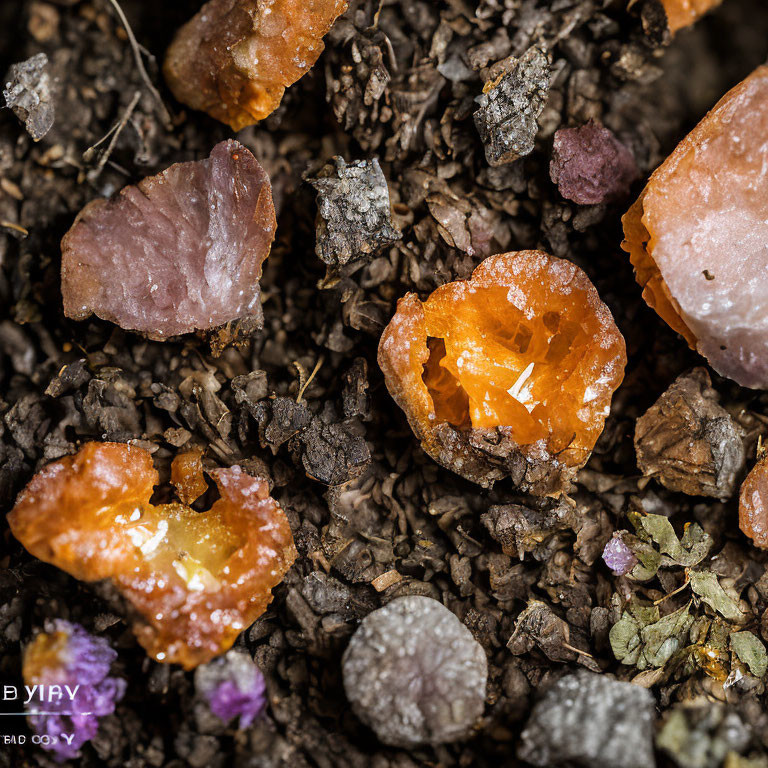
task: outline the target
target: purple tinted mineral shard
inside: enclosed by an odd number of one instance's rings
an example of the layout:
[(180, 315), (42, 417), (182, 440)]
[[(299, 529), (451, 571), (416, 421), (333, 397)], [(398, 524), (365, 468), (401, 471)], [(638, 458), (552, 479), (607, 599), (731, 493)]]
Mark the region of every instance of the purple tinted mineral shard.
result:
[(235, 650), (231, 650), (225, 655), (199, 667), (195, 672), (195, 686), (197, 694), (205, 701), (213, 714), (225, 723), (229, 723), (234, 717), (239, 717), (239, 728), (247, 728), (264, 711), (266, 700), (266, 683), (261, 671), (248, 654)]
[[(58, 686), (62, 694), (59, 698), (48, 694), (44, 701), (33, 697), (26, 705), (30, 726), (41, 738), (41, 743), (58, 762), (77, 757), (82, 746), (96, 735), (100, 718), (114, 712), (116, 703), (125, 695), (126, 683), (123, 679), (109, 676), (110, 666), (118, 655), (105, 639), (91, 635), (79, 625), (59, 619), (46, 623), (46, 631), (39, 633), (25, 649), (23, 660), (23, 675), (26, 686), (43, 686), (50, 691), (49, 686)], [(67, 734), (69, 740), (62, 738), (60, 734)]]
[(549, 174), (563, 197), (581, 205), (593, 205), (611, 201), (628, 195), (630, 185), (638, 176), (638, 170), (632, 153), (614, 135), (610, 130), (590, 120), (580, 127), (559, 129), (555, 135)]
[(632, 551), (624, 542), (620, 533), (616, 532), (605, 546), (602, 557), (607, 566), (617, 575), (623, 575), (629, 572), (638, 562), (637, 558)]
[(124, 190), (114, 199), (92, 201), (82, 210), (62, 242), (62, 290), (65, 315), (81, 321), (92, 314), (158, 340), (198, 330), (210, 329), (244, 317), (262, 319), (259, 280), (274, 237), (276, 222), (269, 178), (252, 154), (235, 140), (217, 144), (208, 159), (177, 164)]

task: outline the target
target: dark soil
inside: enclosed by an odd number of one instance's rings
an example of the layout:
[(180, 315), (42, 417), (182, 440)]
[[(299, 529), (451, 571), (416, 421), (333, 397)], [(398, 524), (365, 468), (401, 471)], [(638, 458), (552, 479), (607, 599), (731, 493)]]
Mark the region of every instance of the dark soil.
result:
[[(494, 766), (515, 764), (516, 742), (540, 688), (568, 668), (581, 665), (631, 680), (639, 670), (617, 663), (607, 637), (631, 592), (654, 601), (684, 583), (683, 569), (669, 570), (645, 585), (612, 576), (599, 557), (614, 529), (631, 528), (624, 514), (636, 506), (669, 516), (678, 530), (695, 520), (714, 538), (712, 567), (746, 602), (754, 632), (767, 640), (765, 559), (738, 531), (736, 498), (722, 502), (672, 492), (639, 474), (633, 444), (634, 424), (681, 373), (703, 362), (644, 305), (621, 242), (620, 217), (631, 200), (586, 208), (562, 200), (548, 175), (553, 133), (560, 127), (599, 119), (632, 150), (644, 179), (718, 98), (768, 56), (768, 6), (761, 0), (733, 0), (664, 46), (642, 32), (638, 4), (630, 14), (623, 0), (386, 0), (373, 29), (377, 3), (360, 1), (337, 23), (313, 72), (289, 89), (276, 114), (239, 135), (271, 176), (278, 213), (277, 238), (262, 281), (265, 326), (243, 345), (214, 356), (202, 338), (153, 343), (97, 320), (76, 324), (63, 317), (59, 286), (60, 240), (83, 205), (177, 162), (203, 157), (230, 131), (201, 113), (184, 113), (168, 94), (151, 59), (147, 68), (176, 120), (172, 130), (140, 76), (126, 36), (108, 0), (4, 0), (0, 5), (0, 69), (45, 51), (56, 86), (54, 126), (37, 144), (9, 110), (0, 111), (0, 507), (5, 513), (35, 470), (90, 440), (138, 440), (165, 470), (179, 447), (204, 446), (208, 465), (243, 464), (270, 473), (275, 495), (289, 516), (300, 555), (268, 610), (240, 639), (269, 678), (268, 716), (245, 732), (211, 727), (194, 718), (192, 675), (148, 660), (122, 619), (87, 586), (30, 557), (3, 527), (0, 581), (0, 684), (20, 684), (20, 649), (48, 617), (66, 617), (110, 638), (120, 653), (116, 671), (128, 680), (128, 694), (83, 753), (82, 766), (376, 766)], [(536, 505), (503, 481), (487, 492), (436, 465), (423, 453), (385, 388), (376, 361), (377, 340), (399, 297), (410, 289), (425, 295), (445, 281), (465, 277), (487, 254), (539, 247), (576, 262), (590, 275), (627, 340), (629, 367), (594, 455), (578, 479), (576, 522), (521, 543), (520, 553), (506, 554), (481, 519), (493, 505)], [(341, 686), (340, 657), (359, 620), (374, 608), (403, 593), (439, 598), (464, 621), (488, 654), (490, 673), (485, 717), (475, 737), (461, 744), (409, 752), (382, 747), (350, 711)], [(315, 254), (315, 191), (308, 183), (335, 154), (349, 161), (379, 156), (403, 239), (322, 290), (326, 266)], [(554, 77), (532, 155), (499, 169), (489, 168), (472, 115), (489, 66), (536, 43), (551, 52)], [(725, 687), (702, 666), (689, 665), (651, 680), (661, 723), (670, 708), (697, 696), (728, 703), (750, 728), (749, 754), (768, 750), (764, 682), (749, 675)], [(139, 43), (160, 60), (175, 29), (197, 10), (197, 1), (120, 0)], [(748, 467), (759, 435), (765, 435), (768, 397), (712, 375), (721, 403), (746, 431)], [(284, 397), (294, 401), (317, 366), (301, 400), (324, 424), (302, 440), (265, 436), (264, 428)], [(506, 648), (520, 613), (535, 598), (549, 608), (539, 627)], [(0, 746), (0, 766), (49, 765), (49, 758), (33, 747)], [(120, 120), (138, 92), (138, 100), (108, 158), (89, 150)], [(5, 733), (23, 732), (19, 718), (3, 718)], [(346, 450), (366, 441), (371, 459), (360, 473), (365, 452)], [(664, 603), (665, 612), (686, 603), (683, 594)], [(469, 212), (482, 224), (467, 232)]]

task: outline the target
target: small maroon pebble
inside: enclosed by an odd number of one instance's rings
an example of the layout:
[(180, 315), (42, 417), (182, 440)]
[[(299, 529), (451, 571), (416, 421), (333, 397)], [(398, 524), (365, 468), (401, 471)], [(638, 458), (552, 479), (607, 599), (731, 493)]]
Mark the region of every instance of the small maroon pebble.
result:
[(553, 150), (550, 166), (550, 176), (564, 198), (581, 205), (593, 205), (611, 201), (628, 195), (630, 185), (638, 176), (638, 171), (633, 155), (615, 136), (609, 129), (591, 120), (580, 127), (559, 129), (555, 134)]

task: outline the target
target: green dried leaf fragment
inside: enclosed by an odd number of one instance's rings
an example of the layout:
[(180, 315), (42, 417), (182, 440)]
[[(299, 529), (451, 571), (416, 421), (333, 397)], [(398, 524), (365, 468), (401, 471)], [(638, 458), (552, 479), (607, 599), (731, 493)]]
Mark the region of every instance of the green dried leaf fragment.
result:
[(635, 603), (630, 605), (621, 618), (610, 630), (609, 640), (615, 656), (622, 664), (635, 666), (640, 670), (650, 667), (662, 667), (684, 644), (693, 620), (689, 613), (690, 603), (674, 612), (662, 617), (657, 606), (646, 606)]
[(689, 575), (692, 590), (697, 595), (708, 605), (729, 621), (740, 623), (744, 622), (747, 617), (740, 609), (738, 603), (734, 598), (727, 594), (720, 584), (715, 573), (705, 570), (692, 571)]
[(648, 663), (647, 666), (662, 667), (667, 661), (683, 644), (683, 640), (691, 626), (693, 619), (689, 613), (690, 603), (676, 611), (645, 627), (641, 630), (640, 635), (645, 647), (643, 653)]
[(630, 613), (625, 612), (616, 624), (614, 624), (609, 633), (609, 641), (614, 655), (618, 661), (628, 666), (636, 665), (642, 650), (640, 634), (640, 624)]
[(633, 568), (629, 574), (632, 578), (638, 581), (648, 581), (654, 577), (662, 563), (662, 555), (649, 543), (637, 539), (633, 541), (630, 540), (626, 542), (637, 558), (639, 563)]
[(694, 523), (687, 526), (682, 538), (678, 538), (669, 519), (662, 515), (648, 514), (639, 518), (638, 522), (643, 531), (648, 534), (658, 547), (661, 553), (667, 555), (677, 564), (684, 567), (693, 567), (702, 561), (707, 555), (712, 545), (712, 539), (698, 524)]
[(730, 638), (731, 648), (742, 662), (747, 665), (751, 673), (757, 677), (763, 677), (768, 670), (768, 654), (764, 645), (752, 632), (745, 631), (731, 633)]

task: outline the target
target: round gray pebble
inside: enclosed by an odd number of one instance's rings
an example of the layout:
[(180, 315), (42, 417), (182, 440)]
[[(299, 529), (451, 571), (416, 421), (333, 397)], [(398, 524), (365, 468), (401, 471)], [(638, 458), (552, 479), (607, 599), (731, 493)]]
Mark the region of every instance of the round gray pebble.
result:
[(482, 647), (455, 615), (438, 601), (425, 596), (406, 596), (394, 600), (366, 617), (351, 639), (342, 659), (343, 680), (346, 694), (357, 716), (374, 731), (382, 743), (404, 747), (451, 742), (465, 737), (483, 712), (487, 680), (487, 659)]

